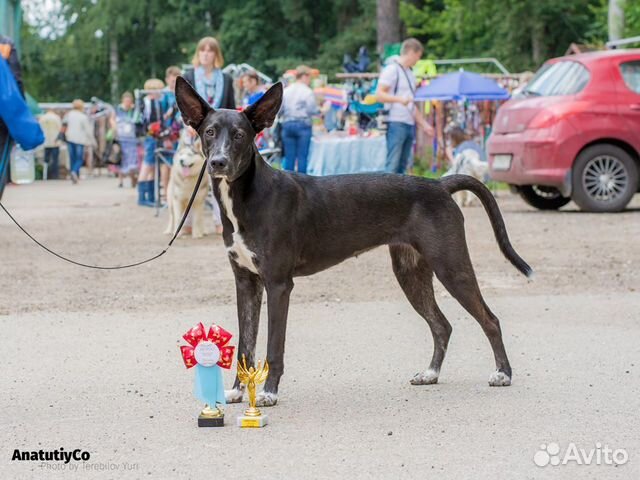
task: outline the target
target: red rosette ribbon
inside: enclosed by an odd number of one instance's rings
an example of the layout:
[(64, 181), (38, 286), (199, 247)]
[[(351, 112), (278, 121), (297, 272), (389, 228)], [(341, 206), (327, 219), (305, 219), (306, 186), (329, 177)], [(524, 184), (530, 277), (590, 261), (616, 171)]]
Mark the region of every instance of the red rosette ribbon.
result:
[(230, 369), (232, 365), (235, 346), (226, 345), (232, 339), (232, 334), (220, 326), (213, 324), (207, 332), (203, 324), (200, 322), (185, 333), (182, 337), (190, 344), (187, 346), (180, 346), (182, 357), (187, 369), (199, 364), (195, 357), (195, 349), (200, 342), (207, 341), (214, 343), (218, 348), (220, 352), (220, 357), (216, 365), (226, 369)]

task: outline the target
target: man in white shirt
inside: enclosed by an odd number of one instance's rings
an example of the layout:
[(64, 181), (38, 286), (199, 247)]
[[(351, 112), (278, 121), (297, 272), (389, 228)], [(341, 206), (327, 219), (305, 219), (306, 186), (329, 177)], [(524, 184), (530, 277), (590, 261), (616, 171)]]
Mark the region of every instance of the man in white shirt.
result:
[(416, 80), (411, 69), (422, 56), (424, 49), (420, 41), (414, 38), (409, 38), (404, 41), (401, 48), (401, 54), (397, 61), (391, 61), (383, 70), (380, 75), (376, 95), (379, 101), (385, 103), (385, 107), (388, 111), (387, 148), (387, 155), (385, 167), (387, 172), (401, 174), (406, 172), (410, 165), (416, 124), (428, 134), (433, 135), (434, 131), (414, 103), (414, 98), (416, 87)]
[(312, 117), (319, 113), (314, 94), (309, 86), (311, 81), (311, 70), (305, 66), (299, 66), (296, 70), (296, 81), (284, 90), (282, 106), (280, 113), (282, 124), (282, 135), (284, 151), (283, 170), (295, 171), (296, 159), (298, 166), (298, 172), (306, 174), (307, 162), (312, 132)]

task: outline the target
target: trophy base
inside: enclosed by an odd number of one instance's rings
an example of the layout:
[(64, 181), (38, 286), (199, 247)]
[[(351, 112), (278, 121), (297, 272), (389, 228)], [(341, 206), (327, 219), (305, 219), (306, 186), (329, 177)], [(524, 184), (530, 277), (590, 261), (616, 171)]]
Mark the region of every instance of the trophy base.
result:
[(198, 418), (198, 427), (224, 427), (224, 416), (216, 417), (211, 417), (200, 415)]
[(262, 428), (268, 424), (268, 416), (264, 414), (260, 416), (245, 416), (245, 415), (237, 417), (237, 426), (241, 428)]

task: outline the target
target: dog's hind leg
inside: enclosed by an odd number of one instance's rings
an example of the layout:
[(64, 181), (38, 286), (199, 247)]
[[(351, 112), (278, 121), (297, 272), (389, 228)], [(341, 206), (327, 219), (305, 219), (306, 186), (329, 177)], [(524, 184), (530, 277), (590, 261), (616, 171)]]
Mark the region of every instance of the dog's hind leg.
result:
[(430, 236), (432, 244), (423, 243), (419, 248), (422, 254), (426, 256), (437, 277), (454, 298), (475, 318), (488, 338), (493, 351), (497, 370), (489, 377), (489, 385), (494, 386), (507, 386), (511, 384), (512, 372), (503, 343), (500, 325), (498, 320), (485, 303), (480, 291), (467, 248), (462, 217), (458, 209), (458, 218), (454, 215), (450, 215), (446, 223), (439, 224), (441, 236)]
[[(255, 350), (258, 331), (263, 291), (264, 287), (260, 277), (239, 266), (235, 265), (235, 260), (230, 260), (234, 271), (236, 283), (237, 307), (239, 331), (239, 339), (237, 353), (237, 362), (241, 361), (244, 353), (248, 366), (254, 364)], [(241, 402), (244, 394), (244, 387), (236, 376), (233, 388), (225, 392), (226, 402), (231, 403)]]
[(268, 314), (268, 333), (267, 360), (269, 364), (269, 373), (263, 391), (258, 394), (256, 402), (257, 406), (272, 406), (276, 404), (278, 399), (278, 388), (280, 379), (283, 373), (284, 365), (284, 354), (287, 320), (290, 294), (293, 287), (293, 280), (289, 278), (285, 280), (265, 282), (267, 294)]
[(427, 370), (416, 374), (410, 381), (415, 385), (437, 384), (440, 371), (452, 331), (452, 327), (438, 307), (435, 299), (433, 287), (433, 272), (424, 258), (411, 245), (400, 245), (396, 244), (389, 247), (392, 260), (393, 271), (401, 287), (414, 309), (428, 322), (433, 338), (434, 348), (431, 362)]

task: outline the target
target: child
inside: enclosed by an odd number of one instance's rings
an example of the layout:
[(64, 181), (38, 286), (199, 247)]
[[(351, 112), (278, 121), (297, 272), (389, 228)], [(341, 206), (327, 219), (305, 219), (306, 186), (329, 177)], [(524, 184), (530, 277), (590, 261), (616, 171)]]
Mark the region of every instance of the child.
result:
[(136, 175), (138, 167), (138, 158), (137, 151), (138, 141), (136, 135), (136, 128), (134, 118), (134, 97), (130, 92), (126, 92), (122, 95), (120, 105), (117, 106), (111, 119), (111, 124), (116, 133), (116, 138), (120, 148), (121, 160), (118, 170), (119, 187), (123, 187), (123, 178), (129, 174), (132, 188), (136, 186)]
[(241, 78), (242, 80), (242, 86), (245, 93), (243, 100), (243, 109), (255, 103), (264, 95), (264, 91), (261, 86), (259, 77), (256, 71), (251, 70), (243, 74)]
[(449, 162), (453, 165), (455, 162), (455, 157), (468, 149), (475, 151), (478, 155), (481, 161), (486, 162), (486, 155), (482, 148), (474, 141), (458, 126), (451, 126), (446, 131), (448, 147), (446, 151)]
[(138, 179), (138, 205), (155, 207), (154, 175), (155, 167), (155, 151), (159, 146), (159, 139), (164, 127), (164, 114), (162, 102), (162, 91), (164, 87), (163, 80), (153, 78), (147, 80), (144, 84), (144, 90), (148, 92), (144, 98), (141, 110), (143, 121), (146, 131), (146, 136), (144, 140), (144, 154), (143, 161)]
[(166, 69), (165, 76), (166, 86), (163, 90), (163, 95), (161, 100), (163, 113), (163, 122), (167, 135), (162, 137), (162, 146), (166, 152), (163, 156), (164, 161), (160, 163), (160, 171), (162, 191), (166, 194), (168, 186), (171, 166), (173, 165), (173, 153), (169, 153), (176, 150), (179, 138), (180, 138), (181, 123), (179, 119), (179, 111), (176, 103), (175, 94), (175, 85), (177, 77), (181, 74), (180, 68), (176, 66), (171, 66)]
[[(448, 145), (446, 149), (447, 156), (451, 164), (450, 168), (444, 175), (462, 174), (469, 175), (483, 182), (487, 181), (488, 171), (488, 165), (485, 159), (485, 155), (481, 147), (475, 142), (469, 138), (461, 128), (456, 125), (447, 129), (446, 133)], [(461, 206), (471, 205), (473, 197), (471, 193), (466, 191), (454, 193), (454, 200)]]

